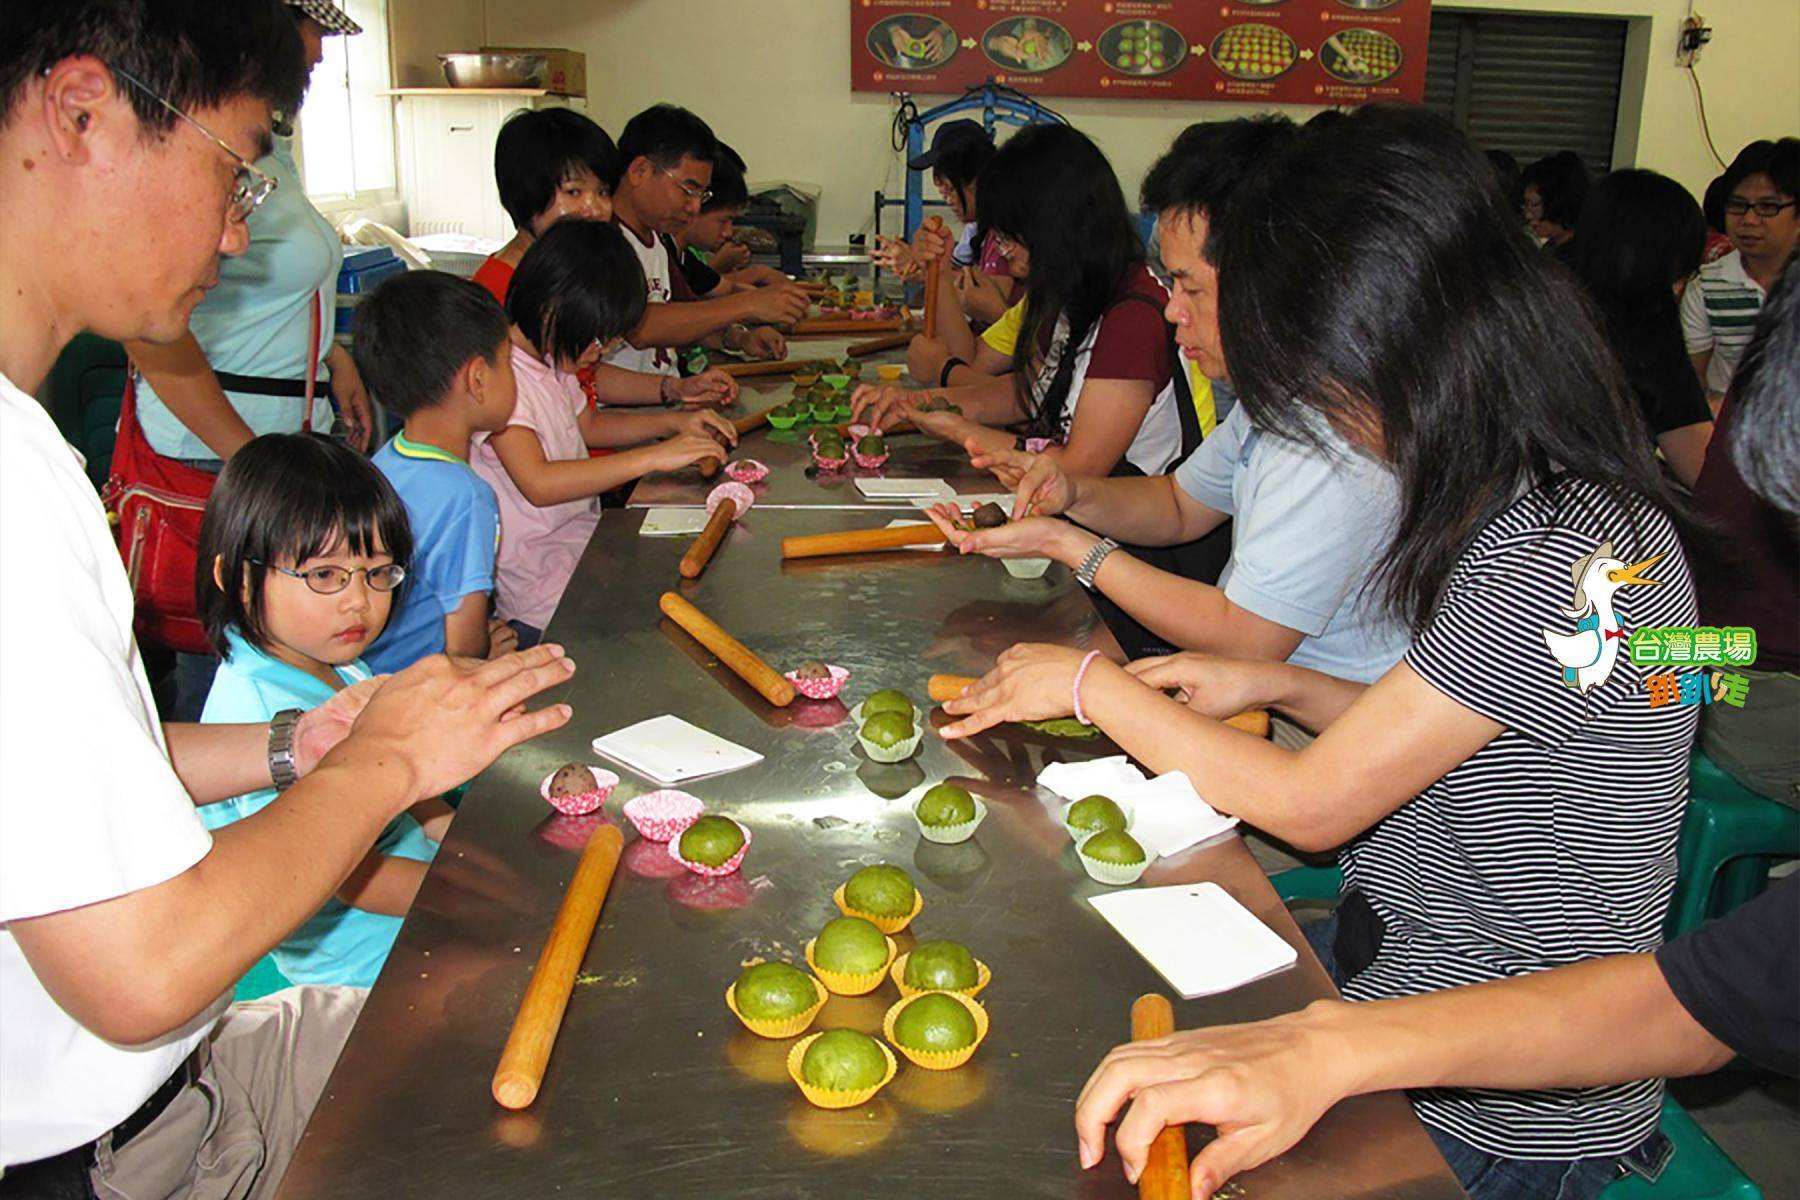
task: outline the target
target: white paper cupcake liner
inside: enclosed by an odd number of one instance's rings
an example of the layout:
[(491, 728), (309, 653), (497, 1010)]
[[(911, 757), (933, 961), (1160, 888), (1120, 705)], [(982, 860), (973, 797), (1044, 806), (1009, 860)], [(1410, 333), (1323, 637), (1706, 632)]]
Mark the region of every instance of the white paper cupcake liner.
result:
[(1080, 851), (1080, 845), (1085, 845), (1085, 837), (1078, 847), (1078, 855), (1087, 874), (1096, 881), (1111, 886), (1127, 886), (1137, 882), (1155, 860), (1155, 854), (1145, 846), (1145, 858), (1141, 863), (1126, 865), (1096, 861)]
[(987, 816), (987, 807), (980, 797), (972, 797), (975, 809), (975, 816), (972, 820), (951, 826), (929, 826), (918, 819), (915, 805), (914, 818), (922, 837), (933, 843), (951, 845), (967, 841), (976, 831)]
[[(1068, 824), (1068, 813), (1079, 800), (1066, 802), (1059, 812), (1059, 821), (1072, 840), (1078, 845), (1093, 833), (1099, 831), (1074, 827)], [(1135, 811), (1129, 803), (1115, 800), (1126, 819), (1125, 832), (1129, 833), (1135, 824)]]

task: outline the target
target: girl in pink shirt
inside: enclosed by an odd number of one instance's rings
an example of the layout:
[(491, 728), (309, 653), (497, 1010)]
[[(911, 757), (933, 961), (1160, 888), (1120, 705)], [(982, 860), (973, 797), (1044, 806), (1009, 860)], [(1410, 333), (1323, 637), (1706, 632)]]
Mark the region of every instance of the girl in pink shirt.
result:
[[(721, 461), (737, 437), (732, 424), (711, 412), (591, 410), (575, 373), (594, 363), (642, 320), (647, 293), (637, 258), (614, 225), (590, 221), (566, 221), (552, 226), (525, 252), (508, 293), (512, 360), (517, 383), (517, 405), (508, 426), (475, 442), (472, 466), (496, 491), (502, 518), (496, 577), (498, 611), (519, 633), (521, 649), (536, 643), (552, 615), (600, 516), (600, 495), (651, 472), (678, 470), (710, 458)], [(632, 447), (602, 458), (589, 458), (589, 448)]]

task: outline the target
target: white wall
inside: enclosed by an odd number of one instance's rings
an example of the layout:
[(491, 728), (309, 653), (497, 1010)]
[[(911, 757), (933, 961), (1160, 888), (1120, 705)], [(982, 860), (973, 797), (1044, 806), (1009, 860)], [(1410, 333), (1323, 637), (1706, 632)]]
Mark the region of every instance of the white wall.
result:
[[(822, 185), (819, 240), (836, 243), (868, 225), (874, 188), (900, 194), (904, 174), (890, 145), (891, 99), (849, 90), (849, 6), (842, 0), (760, 0), (755, 4), (719, 0), (455, 0), (454, 9), (482, 2), (489, 44), (565, 46), (587, 53), (591, 112), (615, 137), (632, 112), (665, 99), (696, 110), (745, 157), (755, 178), (794, 178)], [(1640, 164), (1672, 175), (1698, 194), (1717, 171), (1701, 138), (1691, 84), (1674, 62), (1677, 29), (1689, 0), (1439, 0), (1441, 8), (1624, 17), (1633, 20), (1616, 165)], [(1800, 132), (1800, 0), (1699, 0), (1716, 37), (1698, 67), (1715, 141), (1726, 159), (1751, 138)], [(1150, 163), (1188, 123), (1252, 112), (1252, 106), (1050, 98), (1045, 101), (1095, 138), (1113, 160), (1130, 197)], [(1290, 105), (1296, 118), (1317, 110)], [(942, 98), (918, 97), (921, 109)], [(422, 0), (392, 0), (397, 9)]]

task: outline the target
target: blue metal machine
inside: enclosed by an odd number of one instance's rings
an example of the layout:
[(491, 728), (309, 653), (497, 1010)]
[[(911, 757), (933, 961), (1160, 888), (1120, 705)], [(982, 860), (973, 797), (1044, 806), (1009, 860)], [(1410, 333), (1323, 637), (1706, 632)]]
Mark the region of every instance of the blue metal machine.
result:
[[(1021, 126), (1042, 123), (1067, 123), (1061, 115), (1020, 92), (995, 83), (991, 77), (983, 84), (970, 87), (963, 96), (943, 103), (922, 113), (911, 112), (906, 122), (906, 157), (910, 160), (923, 152), (926, 146), (926, 127), (935, 122), (961, 113), (980, 111), (983, 126), (991, 136), (999, 123)], [(908, 169), (905, 198), (901, 203), (878, 196), (878, 205), (903, 203), (905, 208), (904, 236), (910, 238), (923, 219), (924, 197), (923, 173)], [(903, 111), (911, 109), (910, 97), (903, 93), (898, 99)]]

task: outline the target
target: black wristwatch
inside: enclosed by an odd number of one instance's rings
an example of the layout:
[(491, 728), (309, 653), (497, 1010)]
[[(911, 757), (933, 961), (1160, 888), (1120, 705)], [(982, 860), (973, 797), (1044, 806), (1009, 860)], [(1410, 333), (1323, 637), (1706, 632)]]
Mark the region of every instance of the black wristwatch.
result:
[(284, 790), (297, 781), (298, 776), (293, 743), (297, 724), (302, 714), (302, 709), (290, 708), (279, 712), (270, 720), (267, 751), (270, 776), (277, 791)]

